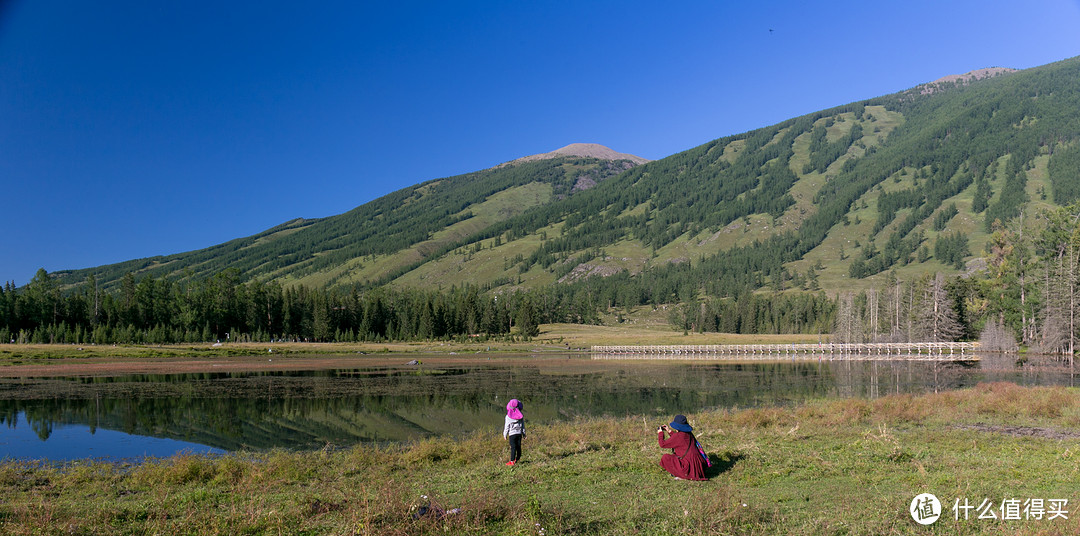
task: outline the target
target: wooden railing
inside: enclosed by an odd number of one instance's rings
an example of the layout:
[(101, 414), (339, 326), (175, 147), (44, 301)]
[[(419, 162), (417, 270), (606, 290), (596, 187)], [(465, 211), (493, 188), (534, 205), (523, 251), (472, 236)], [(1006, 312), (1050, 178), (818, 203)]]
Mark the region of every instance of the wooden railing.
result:
[(784, 344), (714, 345), (613, 345), (593, 346), (591, 350), (593, 359), (730, 359), (735, 360), (758, 359), (855, 359), (859, 360), (876, 359), (977, 360), (974, 351), (978, 346), (978, 342), (920, 342), (916, 343), (834, 343)]

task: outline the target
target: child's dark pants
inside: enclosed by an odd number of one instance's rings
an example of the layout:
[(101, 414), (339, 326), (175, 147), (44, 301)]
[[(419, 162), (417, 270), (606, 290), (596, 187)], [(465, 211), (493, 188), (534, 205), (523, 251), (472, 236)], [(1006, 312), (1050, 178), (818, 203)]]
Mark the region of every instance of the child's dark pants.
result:
[(510, 448), (510, 461), (518, 462), (521, 454), (521, 444), (522, 434), (515, 434), (508, 437)]

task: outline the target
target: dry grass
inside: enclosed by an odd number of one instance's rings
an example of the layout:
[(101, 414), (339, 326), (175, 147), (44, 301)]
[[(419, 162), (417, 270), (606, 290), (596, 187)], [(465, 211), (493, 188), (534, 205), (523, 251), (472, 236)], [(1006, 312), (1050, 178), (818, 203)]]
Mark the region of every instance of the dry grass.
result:
[(293, 369), (301, 359), (380, 357), (399, 359), (399, 355), (461, 355), (505, 353), (550, 353), (582, 351), (596, 345), (748, 344), (769, 343), (778, 344), (816, 342), (817, 336), (795, 335), (748, 335), (709, 333), (683, 333), (672, 329), (667, 323), (665, 309), (640, 308), (632, 313), (633, 321), (621, 325), (611, 318), (607, 325), (553, 324), (540, 325), (540, 335), (528, 341), (490, 340), (397, 342), (375, 343), (298, 343), (284, 342), (266, 343), (186, 344), (145, 346), (121, 345), (0, 344), (0, 368), (13, 366), (56, 367), (72, 364), (100, 366), (171, 361), (188, 367), (207, 368), (212, 359), (215, 366), (222, 366), (221, 358), (248, 360), (246, 366), (270, 367), (283, 365), (286, 358)]
[(995, 383), (964, 390), (919, 396), (896, 395), (875, 399), (825, 399), (797, 406), (706, 412), (689, 416), (714, 461), (709, 483), (674, 481), (656, 466), (655, 424), (638, 416), (581, 419), (530, 428), (521, 465), (505, 468), (506, 442), (493, 432), (455, 441), (443, 438), (390, 446), (362, 446), (340, 451), (241, 453), (219, 457), (184, 455), (130, 465), (84, 462), (57, 467), (8, 461), (0, 464), (0, 534), (618, 534), (1072, 534), (1080, 530), (1076, 514), (1068, 520), (1012, 522), (942, 520), (929, 529), (914, 524), (906, 510), (913, 495), (929, 490), (951, 505), (952, 498), (1014, 497), (1067, 498), (1075, 505), (1075, 481), (1080, 478), (1080, 440), (1006, 434), (1010, 424), (1069, 432), (1080, 407), (1080, 390)]

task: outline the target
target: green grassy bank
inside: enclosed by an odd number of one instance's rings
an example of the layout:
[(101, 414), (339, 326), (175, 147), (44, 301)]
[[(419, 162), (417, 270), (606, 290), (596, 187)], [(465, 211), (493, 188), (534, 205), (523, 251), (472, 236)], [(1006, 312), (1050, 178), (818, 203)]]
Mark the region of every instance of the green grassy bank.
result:
[(285, 342), (264, 343), (246, 342), (146, 345), (4, 344), (0, 344), (0, 366), (45, 364), (65, 360), (80, 360), (199, 358), (241, 357), (267, 354), (269, 350), (281, 357), (328, 356), (353, 356), (360, 354), (523, 353), (582, 351), (596, 345), (643, 345), (708, 344), (782, 344), (820, 341), (817, 336), (797, 335), (749, 335), (710, 333), (681, 333), (653, 318), (635, 325), (615, 325), (543, 324), (537, 337), (526, 339), (519, 337), (484, 340), (408, 341), (337, 343), (307, 343)]
[[(530, 427), (521, 465), (504, 467), (507, 448), (494, 422), (491, 432), (460, 440), (434, 439), (403, 446), (369, 447), (301, 453), (242, 453), (221, 457), (181, 456), (129, 465), (88, 462), (52, 467), (14, 462), (0, 463), (0, 534), (22, 534), (621, 534), (1077, 534), (1080, 528), (1080, 452), (1080, 390), (1069, 388), (1025, 388), (1010, 384), (984, 384), (972, 389), (919, 396), (891, 396), (875, 400), (822, 400), (795, 407), (775, 407), (689, 415), (714, 460), (710, 482), (676, 481), (657, 467), (656, 423), (633, 415)], [(1068, 499), (1066, 519), (1034, 519), (1002, 520), (1001, 502), (1010, 499)], [(934, 493), (944, 505), (944, 515), (932, 526), (917, 525), (907, 511), (912, 498), (923, 492)], [(956, 521), (952, 507), (957, 498), (977, 506), (989, 498), (998, 519), (977, 519), (977, 509)], [(458, 513), (413, 517), (426, 504)]]

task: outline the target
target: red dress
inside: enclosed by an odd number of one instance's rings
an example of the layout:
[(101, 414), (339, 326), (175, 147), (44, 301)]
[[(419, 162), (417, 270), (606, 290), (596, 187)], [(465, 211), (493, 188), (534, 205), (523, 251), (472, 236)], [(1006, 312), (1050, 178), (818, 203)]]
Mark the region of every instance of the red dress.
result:
[(691, 433), (673, 431), (668, 439), (664, 439), (664, 431), (659, 431), (658, 436), (658, 443), (661, 448), (669, 448), (673, 449), (673, 454), (664, 454), (659, 462), (660, 466), (676, 477), (688, 480), (707, 480), (704, 473), (704, 461), (695, 445)]

